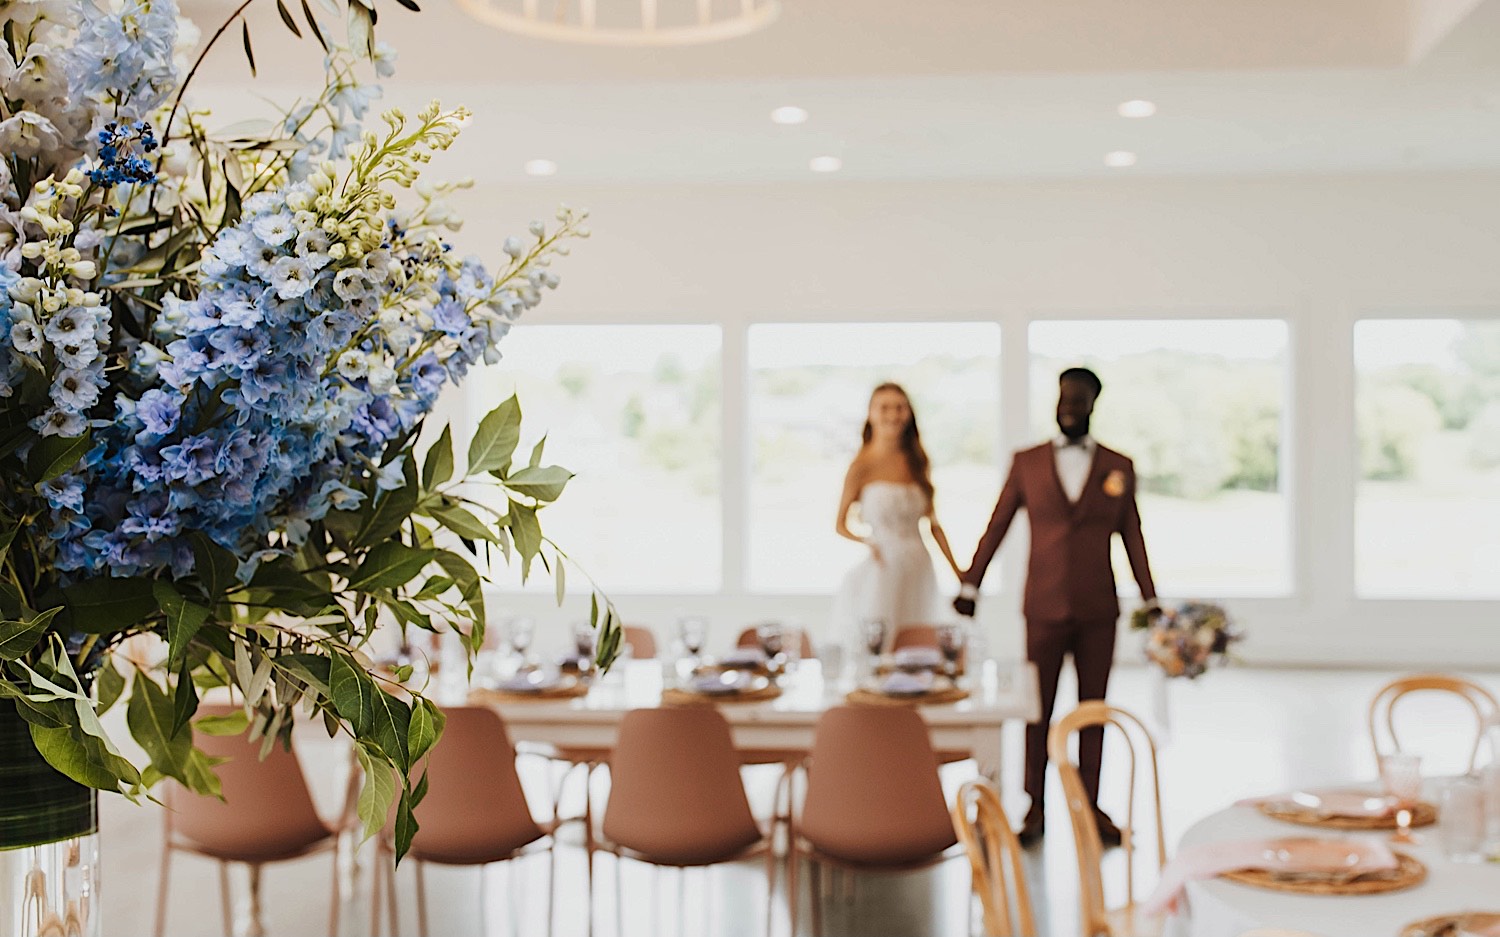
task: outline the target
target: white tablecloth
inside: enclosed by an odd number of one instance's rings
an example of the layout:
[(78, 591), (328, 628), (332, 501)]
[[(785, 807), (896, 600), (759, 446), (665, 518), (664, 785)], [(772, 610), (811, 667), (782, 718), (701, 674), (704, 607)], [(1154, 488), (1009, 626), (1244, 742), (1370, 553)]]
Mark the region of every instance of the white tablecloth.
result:
[[(1429, 868), (1426, 882), (1409, 890), (1370, 896), (1318, 896), (1289, 894), (1214, 879), (1189, 883), (1187, 890), (1188, 914), (1172, 921), (1166, 932), (1171, 937), (1237, 937), (1251, 928), (1288, 928), (1330, 937), (1392, 937), (1413, 920), (1464, 910), (1494, 910), (1500, 907), (1500, 863), (1451, 863), (1443, 856), (1436, 825), (1419, 831), (1420, 845), (1395, 847), (1420, 859)], [(1272, 820), (1252, 807), (1231, 807), (1197, 822), (1183, 837), (1183, 845), (1220, 841), (1298, 836), (1389, 836), (1389, 833), (1359, 833), (1323, 830)]]

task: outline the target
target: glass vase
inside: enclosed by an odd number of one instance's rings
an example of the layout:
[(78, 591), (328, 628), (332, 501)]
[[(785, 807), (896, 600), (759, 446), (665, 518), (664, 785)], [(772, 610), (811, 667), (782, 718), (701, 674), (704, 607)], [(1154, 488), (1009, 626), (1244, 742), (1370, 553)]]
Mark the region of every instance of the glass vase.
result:
[(0, 937), (100, 937), (99, 890), (99, 847), (97, 831), (97, 792), (65, 777), (46, 763), (33, 745), (28, 724), (19, 715), (12, 700), (0, 700)]

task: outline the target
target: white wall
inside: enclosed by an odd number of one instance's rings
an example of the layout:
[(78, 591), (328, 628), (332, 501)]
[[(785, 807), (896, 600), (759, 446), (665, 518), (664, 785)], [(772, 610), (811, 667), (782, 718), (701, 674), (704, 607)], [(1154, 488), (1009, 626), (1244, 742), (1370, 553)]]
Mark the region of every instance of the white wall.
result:
[[(882, 184), (817, 180), (804, 185), (601, 188), (566, 183), (471, 191), (462, 246), (495, 256), (500, 238), (563, 200), (592, 209), (595, 235), (559, 265), (565, 284), (539, 311), (538, 320), (557, 323), (710, 322), (723, 324), (726, 380), (732, 391), (743, 363), (745, 327), (752, 321), (997, 320), (1005, 331), (1001, 428), (1007, 447), (1027, 443), (1025, 322), (1036, 315), (1073, 317), (1276, 316), (1291, 321), (1295, 410), (1290, 415), (1292, 469), (1286, 484), (1294, 500), (1296, 593), (1288, 599), (1234, 601), (1233, 610), (1252, 633), (1242, 657), (1260, 663), (1365, 663), (1500, 668), (1500, 602), (1364, 602), (1353, 599), (1353, 390), (1350, 325), (1363, 314), (1500, 316), (1500, 172), (1434, 175), (1350, 175), (1297, 178), (1118, 179), (1103, 184), (1067, 182)], [(729, 625), (768, 615), (818, 621), (828, 611), (825, 598), (746, 595), (734, 577), (744, 545), (732, 538), (724, 547), (729, 575), (721, 595), (694, 598), (619, 596), (626, 618), (665, 625), (688, 607)], [(725, 509), (726, 531), (744, 530), (744, 400), (726, 395)], [(1019, 549), (1008, 543), (1001, 572), (1007, 598), (991, 601), (983, 613), (997, 646), (1019, 655)], [(529, 599), (496, 597), (496, 603), (546, 613)], [(1121, 642), (1121, 659), (1136, 659), (1135, 641)]]

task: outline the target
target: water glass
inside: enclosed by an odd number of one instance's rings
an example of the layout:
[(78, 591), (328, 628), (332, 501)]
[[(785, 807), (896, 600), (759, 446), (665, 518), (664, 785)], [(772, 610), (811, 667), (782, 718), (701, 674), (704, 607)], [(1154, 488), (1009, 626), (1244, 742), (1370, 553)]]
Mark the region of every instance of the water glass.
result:
[(528, 617), (512, 617), (506, 620), (506, 632), (509, 645), (517, 657), (524, 663), (527, 658), (527, 652), (531, 645), (534, 632), (534, 620)]
[(1400, 844), (1413, 844), (1419, 840), (1411, 834), (1412, 808), (1420, 799), (1422, 786), (1421, 761), (1420, 756), (1399, 753), (1379, 756), (1380, 774), (1386, 793), (1397, 801), (1396, 817), (1398, 830), (1390, 841)]
[(886, 640), (887, 632), (886, 622), (880, 619), (866, 619), (861, 626), (861, 632), (867, 651), (871, 657), (877, 657), (883, 652)]
[(573, 623), (573, 636), (575, 647), (575, 652), (580, 658), (592, 659), (595, 651), (597, 636), (594, 627), (587, 622), (582, 621)]
[(1484, 807), (1482, 787), (1478, 780), (1470, 777), (1458, 777), (1446, 781), (1441, 790), (1439, 804), (1439, 834), (1445, 854), (1451, 862), (1483, 862)]
[(679, 638), (686, 653), (695, 659), (700, 656), (706, 643), (708, 624), (706, 620), (700, 617), (683, 617), (678, 620), (678, 628)]

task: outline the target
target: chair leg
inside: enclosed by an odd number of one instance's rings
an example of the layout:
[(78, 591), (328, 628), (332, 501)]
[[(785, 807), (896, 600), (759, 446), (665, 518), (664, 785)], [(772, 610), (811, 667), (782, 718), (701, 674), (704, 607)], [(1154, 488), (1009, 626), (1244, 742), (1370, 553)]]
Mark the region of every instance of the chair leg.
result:
[(798, 861), (798, 853), (794, 835), (789, 828), (786, 875), (787, 879), (787, 899), (789, 923), (789, 937), (796, 937), (798, 922), (798, 913), (800, 897), (800, 869)]
[(773, 831), (772, 841), (767, 845), (766, 856), (767, 890), (766, 915), (766, 937), (773, 937), (774, 900), (776, 887), (776, 857)]
[(616, 900), (616, 937), (623, 937), (623, 919), (624, 915), (623, 900), (623, 877), (622, 873), (623, 857), (616, 853), (615, 860)]
[(418, 914), (418, 927), (419, 937), (429, 937), (429, 930), (425, 886), (424, 864), (420, 861), (413, 861), (416, 883), (416, 898)]
[(823, 930), (822, 909), (823, 902), (822, 885), (822, 865), (815, 859), (809, 858), (809, 869), (811, 893), (811, 908), (813, 937), (822, 937)]
[(154, 937), (163, 937), (165, 930), (169, 873), (172, 849), (169, 844), (164, 842), (160, 867), (157, 901), (154, 929)]
[[(557, 846), (555, 836), (548, 850), (548, 876), (546, 922), (546, 931), (547, 937), (552, 937), (555, 900), (555, 891), (557, 875), (556, 870), (557, 857), (556, 852)], [(591, 888), (586, 900), (586, 908), (591, 923), (592, 915), (592, 892)]]
[(261, 873), (262, 867), (258, 864), (249, 864), (249, 924), (247, 937), (266, 937), (262, 920), (261, 899)]
[(234, 937), (233, 914), (228, 865), (223, 861), (219, 861), (219, 871), (222, 913), (225, 937)]
[(336, 834), (332, 852), (332, 886), (329, 931), (330, 937), (339, 937), (339, 922), (341, 898), (340, 867), (340, 852), (338, 836)]
[(378, 860), (381, 863), (388, 887), (386, 896), (388, 906), (390, 930), (391, 937), (397, 937), (400, 933), (397, 892), (397, 880), (393, 854), (389, 852), (377, 852)]
[[(383, 877), (381, 873), (378, 853), (377, 849), (377, 858), (371, 873), (370, 937), (380, 937), (381, 897)], [(395, 928), (393, 924), (392, 929), (393, 937)]]

